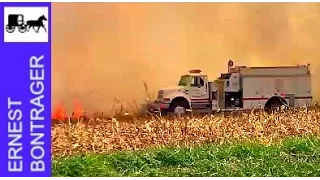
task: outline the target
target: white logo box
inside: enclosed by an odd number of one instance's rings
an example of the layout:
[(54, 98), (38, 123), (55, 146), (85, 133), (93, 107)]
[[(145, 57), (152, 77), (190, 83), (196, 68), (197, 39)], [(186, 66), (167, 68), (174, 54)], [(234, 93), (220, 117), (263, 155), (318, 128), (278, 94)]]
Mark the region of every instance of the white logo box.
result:
[[(4, 7), (4, 42), (48, 42), (49, 26), (48, 27), (49, 21), (48, 7)], [(42, 21), (45, 28), (36, 26), (42, 24), (38, 19), (42, 16), (46, 17), (42, 19), (48, 19)], [(27, 21), (31, 21), (29, 20), (34, 21), (29, 23), (31, 25), (36, 25), (31, 27), (27, 25)], [(39, 33), (36, 32), (39, 27)], [(9, 23), (9, 15), (11, 16)]]

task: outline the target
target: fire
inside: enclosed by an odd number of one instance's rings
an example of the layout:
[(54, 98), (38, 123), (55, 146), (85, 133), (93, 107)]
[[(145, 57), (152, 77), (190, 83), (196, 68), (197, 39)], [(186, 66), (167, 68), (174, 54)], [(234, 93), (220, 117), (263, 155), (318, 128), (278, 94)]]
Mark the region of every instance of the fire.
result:
[[(59, 103), (54, 109), (53, 113), (52, 114), (52, 120), (64, 120), (68, 119), (65, 108), (63, 107), (61, 103)], [(82, 117), (84, 112), (79, 103), (77, 102), (79, 101), (74, 101), (74, 105), (72, 115), (72, 119), (78, 119)]]
[(83, 114), (83, 110), (80, 105), (78, 101), (75, 101), (74, 104), (73, 113), (72, 117), (74, 118), (78, 118), (77, 119), (81, 117)]
[(63, 108), (62, 104), (58, 104), (55, 108), (55, 109), (52, 115), (52, 119), (57, 120), (62, 120), (66, 118), (67, 117), (66, 114), (64, 107)]

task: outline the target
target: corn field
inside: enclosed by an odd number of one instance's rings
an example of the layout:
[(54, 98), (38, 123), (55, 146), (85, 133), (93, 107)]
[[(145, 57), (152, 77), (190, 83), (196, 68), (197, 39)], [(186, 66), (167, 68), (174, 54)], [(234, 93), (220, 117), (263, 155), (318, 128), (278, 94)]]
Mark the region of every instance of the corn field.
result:
[(207, 142), (222, 143), (234, 140), (256, 140), (266, 145), (269, 145), (288, 136), (301, 135), (320, 135), (320, 107), (293, 109), (283, 112), (277, 112), (270, 114), (260, 111), (254, 111), (238, 114), (222, 114), (210, 115), (199, 117), (193, 117), (169, 118), (158, 116), (143, 118), (130, 117), (124, 120), (121, 117), (106, 119), (102, 117), (94, 117), (87, 121), (75, 123), (69, 123), (57, 124), (52, 126), (52, 156), (55, 157), (67, 156), (76, 154), (97, 153), (101, 153), (116, 150), (137, 150), (151, 147), (168, 146), (194, 145)]

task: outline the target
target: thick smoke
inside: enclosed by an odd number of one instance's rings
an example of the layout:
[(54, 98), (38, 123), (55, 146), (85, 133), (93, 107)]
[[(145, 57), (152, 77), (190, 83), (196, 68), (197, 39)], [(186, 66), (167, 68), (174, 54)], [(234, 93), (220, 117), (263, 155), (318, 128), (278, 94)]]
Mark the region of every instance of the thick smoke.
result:
[(142, 101), (146, 96), (144, 90), (143, 81), (145, 81), (153, 92), (162, 87), (169, 85), (176, 84), (180, 75), (192, 68), (201, 68), (213, 80), (222, 72), (226, 71), (227, 59), (232, 58), (239, 65), (257, 66), (268, 65), (311, 64), (313, 76), (313, 90), (315, 99), (319, 99), (320, 89), (316, 83), (320, 73), (317, 72), (320, 66), (320, 54), (318, 48), (320, 44), (320, 37), (318, 33), (320, 29), (320, 4), (316, 3), (53, 3), (53, 12), (53, 104), (62, 103), (70, 110), (74, 100), (80, 102), (83, 108), (91, 112), (98, 111), (109, 111), (116, 97), (122, 102)]

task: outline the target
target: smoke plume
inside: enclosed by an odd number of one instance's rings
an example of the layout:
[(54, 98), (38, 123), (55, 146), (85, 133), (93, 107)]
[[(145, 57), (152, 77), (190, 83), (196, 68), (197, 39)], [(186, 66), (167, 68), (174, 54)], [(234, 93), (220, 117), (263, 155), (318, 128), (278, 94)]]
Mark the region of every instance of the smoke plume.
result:
[(317, 83), (320, 73), (320, 53), (318, 49), (320, 45), (320, 3), (315, 3), (53, 3), (52, 17), (53, 21), (53, 61), (52, 78), (53, 106), (60, 102), (70, 110), (75, 100), (79, 101), (85, 110), (92, 111), (109, 111), (116, 98), (123, 102), (142, 101), (146, 95), (144, 91), (143, 81), (145, 81), (153, 92), (162, 87), (176, 84), (180, 76), (192, 68), (200, 68), (213, 80), (222, 72), (226, 71), (228, 58), (232, 58), (236, 65), (258, 66), (302, 64), (310, 63), (313, 75), (313, 96), (319, 100), (320, 89)]

